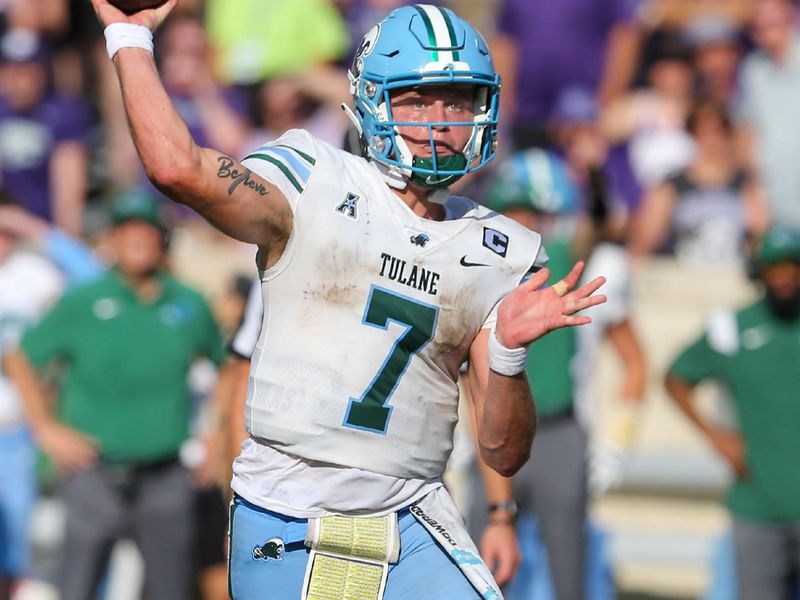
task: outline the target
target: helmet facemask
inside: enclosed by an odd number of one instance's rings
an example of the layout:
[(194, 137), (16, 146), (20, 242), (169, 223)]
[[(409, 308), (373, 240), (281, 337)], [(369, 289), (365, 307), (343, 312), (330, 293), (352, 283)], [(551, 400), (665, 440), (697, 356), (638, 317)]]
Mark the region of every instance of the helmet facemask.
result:
[[(487, 86), (473, 86), (473, 119), (468, 121), (400, 121), (393, 114), (391, 98), (396, 92), (409, 88), (400, 87), (385, 89), (383, 98), (376, 108), (378, 123), (372, 140), (367, 140), (371, 158), (401, 172), (403, 176), (418, 186), (429, 189), (442, 189), (450, 186), (464, 175), (477, 169), (490, 160), (494, 149), (484, 147), (484, 140), (491, 136), (486, 135), (487, 128), (496, 126), (491, 122), (490, 109), (487, 105), (488, 91)], [(437, 146), (434, 133), (438, 128), (469, 128), (470, 134), (464, 146), (453, 152), (443, 153)], [(411, 149), (408, 141), (400, 131), (401, 127), (426, 128), (430, 155), (416, 156)]]

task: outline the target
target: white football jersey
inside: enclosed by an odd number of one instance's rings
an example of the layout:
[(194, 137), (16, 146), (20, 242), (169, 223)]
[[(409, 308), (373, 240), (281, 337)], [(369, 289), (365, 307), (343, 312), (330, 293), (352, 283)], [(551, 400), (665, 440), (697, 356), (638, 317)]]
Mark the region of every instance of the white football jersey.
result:
[[(4, 355), (16, 349), (26, 328), (36, 323), (49, 306), (57, 299), (63, 288), (63, 280), (58, 270), (46, 259), (29, 252), (15, 252), (0, 265), (0, 365)], [(0, 429), (21, 424), (23, 420), (22, 406), (16, 388), (11, 380), (5, 376), (0, 367)]]
[(294, 212), (293, 229), (286, 248), (277, 264), (261, 275), (264, 306), (263, 327), (253, 355), (245, 419), (249, 434), (292, 456), (404, 478), (432, 478), (442, 474), (452, 447), (453, 429), (457, 420), (457, 374), (478, 331), (491, 322), (496, 304), (534, 268), (542, 246), (539, 235), (463, 197), (450, 197), (445, 207), (449, 219), (438, 222), (417, 217), (390, 189), (376, 165), (316, 140), (303, 130), (294, 130), (247, 156), (242, 164), (282, 189)]

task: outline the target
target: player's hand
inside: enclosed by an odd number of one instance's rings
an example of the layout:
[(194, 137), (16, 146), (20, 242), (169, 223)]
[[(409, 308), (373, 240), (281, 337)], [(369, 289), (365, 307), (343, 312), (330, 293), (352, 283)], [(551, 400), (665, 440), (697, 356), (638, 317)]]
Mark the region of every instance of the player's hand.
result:
[(513, 578), (521, 561), (521, 553), (517, 542), (516, 531), (513, 523), (510, 519), (507, 523), (497, 523), (489, 522), (483, 532), (480, 542), (480, 550), (481, 556), (491, 571), (498, 585), (502, 586), (510, 582)]
[(53, 463), (57, 471), (61, 474), (69, 474), (90, 468), (97, 462), (99, 455), (96, 441), (89, 436), (75, 429), (57, 422), (53, 421), (39, 427), (35, 431), (35, 438), (38, 445)]
[(128, 23), (140, 25), (147, 27), (154, 32), (166, 18), (176, 5), (179, 0), (168, 0), (165, 4), (153, 9), (146, 9), (130, 15), (126, 14), (112, 5), (106, 0), (91, 0), (96, 16), (104, 28), (113, 23)]
[(591, 322), (591, 317), (575, 315), (578, 311), (606, 302), (606, 296), (594, 294), (605, 282), (605, 277), (598, 277), (574, 290), (584, 268), (584, 262), (578, 262), (566, 277), (553, 285), (545, 288), (550, 273), (548, 269), (542, 269), (524, 283), (508, 294), (500, 304), (496, 329), (499, 341), (506, 347), (512, 349), (526, 346), (550, 331), (563, 327), (581, 325)]
[(719, 454), (723, 457), (738, 478), (747, 478), (748, 472), (745, 457), (746, 455), (744, 442), (742, 438), (737, 432), (725, 430), (713, 430), (710, 436), (710, 441)]

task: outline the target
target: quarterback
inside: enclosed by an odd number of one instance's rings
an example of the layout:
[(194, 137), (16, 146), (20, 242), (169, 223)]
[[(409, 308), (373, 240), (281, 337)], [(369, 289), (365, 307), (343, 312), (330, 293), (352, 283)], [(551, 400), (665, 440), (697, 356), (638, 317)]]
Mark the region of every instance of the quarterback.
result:
[(195, 144), (160, 84), (152, 53), (152, 33), (177, 2), (127, 16), (103, 0), (92, 0), (118, 75), (133, 138), (148, 176), (167, 196), (196, 210), (215, 226), (238, 240), (256, 244), (264, 310), (261, 332), (252, 357), (245, 421), (249, 437), (234, 465), (229, 574), (232, 596), (238, 600), (269, 598), (436, 599), (500, 598), (495, 582), (466, 533), (440, 478), (451, 450), (458, 400), (457, 380), (460, 364), (469, 359), (477, 392), (474, 402), (481, 455), (491, 468), (510, 476), (528, 459), (535, 428), (535, 409), (524, 374), (526, 346), (552, 329), (589, 322), (576, 312), (602, 302), (602, 277), (575, 289), (583, 265), (550, 287), (539, 235), (446, 190), (457, 179), (488, 164), (495, 151), (500, 82), (481, 34), (449, 10), (427, 5), (399, 7), (364, 37), (349, 73), (354, 106), (346, 109), (361, 133), (364, 158), (337, 149), (295, 129), (251, 152), (241, 161)]

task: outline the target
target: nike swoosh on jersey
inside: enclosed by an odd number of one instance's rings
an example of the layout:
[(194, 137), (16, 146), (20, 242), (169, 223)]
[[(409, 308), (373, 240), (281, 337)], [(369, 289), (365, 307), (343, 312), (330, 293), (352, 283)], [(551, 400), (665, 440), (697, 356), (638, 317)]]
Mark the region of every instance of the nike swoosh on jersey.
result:
[(466, 261), (466, 255), (465, 255), (461, 257), (460, 262), (461, 266), (468, 267), (486, 267), (490, 266), (490, 265), (482, 263), (475, 263)]

